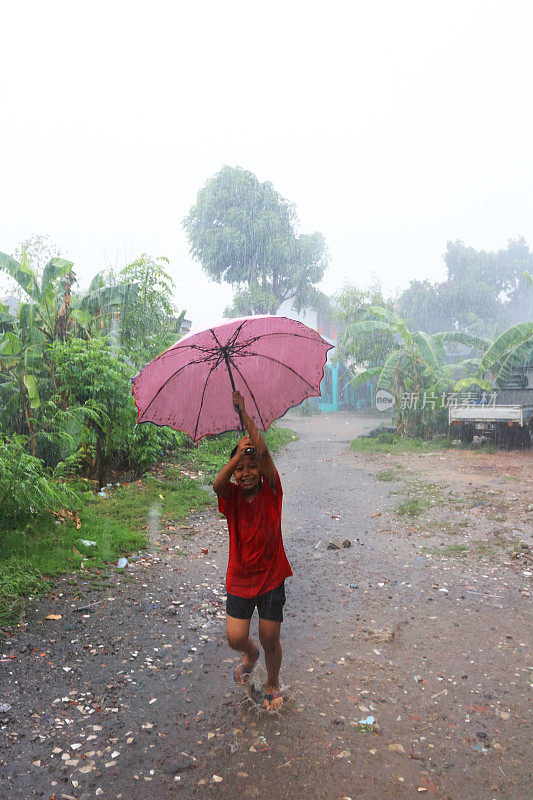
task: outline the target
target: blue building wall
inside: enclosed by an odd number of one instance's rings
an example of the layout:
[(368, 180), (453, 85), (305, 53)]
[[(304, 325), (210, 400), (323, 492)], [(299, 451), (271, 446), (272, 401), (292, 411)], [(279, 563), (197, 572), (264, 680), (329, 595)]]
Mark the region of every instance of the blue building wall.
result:
[(327, 364), (324, 371), (324, 376), (320, 385), (321, 397), (318, 402), (318, 406), (321, 411), (328, 412), (337, 411), (339, 408), (339, 386), (338, 382), (339, 376), (339, 363)]
[(374, 385), (372, 381), (354, 388), (350, 382), (350, 372), (340, 363), (329, 363), (325, 365), (324, 376), (320, 384), (321, 396), (317, 398), (311, 398), (311, 402), (322, 412), (334, 412), (344, 409), (355, 410), (373, 408)]

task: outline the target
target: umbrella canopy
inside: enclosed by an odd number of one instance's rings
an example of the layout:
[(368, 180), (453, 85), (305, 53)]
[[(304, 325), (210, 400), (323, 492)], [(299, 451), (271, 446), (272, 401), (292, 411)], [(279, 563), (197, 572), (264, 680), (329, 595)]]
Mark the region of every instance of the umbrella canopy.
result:
[(133, 391), (138, 411), (138, 423), (151, 422), (161, 426), (165, 425), (187, 433), (196, 441), (205, 436), (239, 428), (239, 417), (231, 401), (231, 391), (236, 388), (243, 395), (248, 413), (259, 428), (266, 430), (272, 421), (309, 396), (318, 396), (328, 350), (333, 347), (315, 331), (301, 323), (284, 317), (264, 315), (230, 320), (226, 323), (183, 338), (148, 364), (133, 380)]

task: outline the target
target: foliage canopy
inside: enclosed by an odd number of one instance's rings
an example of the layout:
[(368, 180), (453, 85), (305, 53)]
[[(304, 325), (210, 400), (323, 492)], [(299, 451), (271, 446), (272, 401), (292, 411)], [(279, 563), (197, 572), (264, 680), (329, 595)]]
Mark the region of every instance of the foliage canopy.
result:
[(292, 300), (298, 309), (306, 303), (310, 288), (322, 278), (328, 259), (325, 241), (321, 233), (296, 234), (296, 214), (294, 205), (280, 195), (269, 182), (260, 182), (254, 174), (241, 168), (225, 166), (198, 193), (197, 200), (183, 221), (189, 240), (192, 253), (209, 277), (218, 282), (227, 281), (236, 289), (234, 307), (226, 312), (230, 314), (275, 313), (284, 300)]

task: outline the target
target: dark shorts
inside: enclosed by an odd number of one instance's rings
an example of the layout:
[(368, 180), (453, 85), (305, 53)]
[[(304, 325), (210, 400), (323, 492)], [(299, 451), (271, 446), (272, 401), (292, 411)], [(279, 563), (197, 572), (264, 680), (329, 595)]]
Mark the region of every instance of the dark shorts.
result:
[(286, 599), (283, 581), (282, 584), (266, 593), (253, 598), (244, 598), (227, 593), (226, 608), (226, 613), (230, 616), (240, 619), (251, 619), (256, 605), (260, 619), (283, 622), (283, 608)]

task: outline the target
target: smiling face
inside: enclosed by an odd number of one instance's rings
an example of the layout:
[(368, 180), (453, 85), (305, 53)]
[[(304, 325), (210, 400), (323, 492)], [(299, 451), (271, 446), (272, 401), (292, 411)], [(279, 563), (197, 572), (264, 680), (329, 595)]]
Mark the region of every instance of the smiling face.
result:
[(260, 479), (260, 473), (258, 464), (256, 458), (252, 455), (244, 455), (234, 471), (233, 476), (237, 485), (241, 487), (246, 495), (255, 494), (258, 490)]

